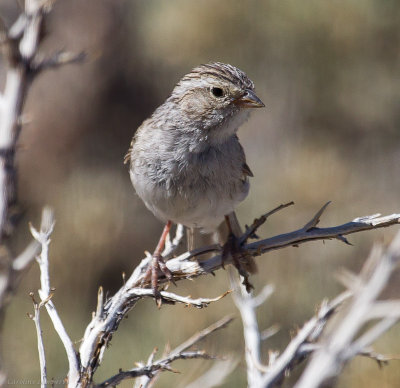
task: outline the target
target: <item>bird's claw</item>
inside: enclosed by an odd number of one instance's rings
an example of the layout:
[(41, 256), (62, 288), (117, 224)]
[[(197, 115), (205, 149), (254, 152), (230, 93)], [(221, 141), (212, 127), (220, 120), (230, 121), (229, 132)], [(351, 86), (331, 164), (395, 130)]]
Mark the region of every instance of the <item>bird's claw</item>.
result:
[(143, 277), (141, 284), (143, 288), (147, 282), (150, 281), (151, 285), (158, 308), (160, 308), (162, 303), (162, 296), (158, 287), (159, 271), (171, 282), (176, 285), (171, 272), (168, 268), (163, 258), (160, 254), (152, 254), (152, 259)]

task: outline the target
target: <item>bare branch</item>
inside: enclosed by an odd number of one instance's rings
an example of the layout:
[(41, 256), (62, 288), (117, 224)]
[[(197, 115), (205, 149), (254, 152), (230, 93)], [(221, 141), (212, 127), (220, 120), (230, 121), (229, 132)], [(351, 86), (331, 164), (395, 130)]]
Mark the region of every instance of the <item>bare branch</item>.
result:
[(308, 230), (302, 228), (296, 231), (249, 244), (245, 246), (249, 251), (255, 255), (282, 248), (293, 245), (298, 245), (310, 241), (315, 240), (338, 239), (342, 236), (362, 231), (371, 230), (386, 227), (400, 223), (400, 214), (391, 214), (393, 215), (382, 217), (376, 217), (376, 215), (368, 217), (359, 218), (345, 224), (334, 227), (322, 228), (314, 227)]
[[(144, 297), (155, 297), (152, 290), (138, 287), (149, 259), (143, 260), (123, 286), (112, 298), (104, 303), (103, 288), (99, 288), (97, 310), (85, 332), (79, 352), (81, 367), (70, 340), (64, 329), (51, 300), (52, 291), (48, 275), (48, 248), (54, 224), (51, 214), (48, 210), (44, 212), (41, 231), (31, 227), (32, 234), (42, 247), (42, 252), (38, 260), (41, 270), (41, 289), (39, 294), (65, 347), (70, 364), (69, 377), (69, 386), (85, 387), (92, 382), (94, 372), (101, 362), (105, 349), (122, 319), (138, 300)], [(246, 343), (246, 359), (248, 367), (249, 386), (271, 386), (282, 380), (286, 372), (290, 370), (306, 356), (312, 352), (321, 352), (321, 345), (314, 343), (320, 336), (328, 318), (332, 313), (352, 292), (345, 292), (329, 304), (323, 304), (317, 316), (307, 323), (291, 342), (281, 356), (271, 353), (268, 367), (261, 365), (260, 348), (261, 337), (259, 333), (254, 310), (272, 293), (272, 287), (265, 287), (258, 297), (254, 298), (242, 290), (241, 296), (235, 295), (235, 300), (241, 312), (244, 323)], [(190, 347), (213, 331), (227, 324), (228, 320), (216, 323), (215, 328), (210, 328), (197, 334), (172, 352), (165, 358), (156, 362), (150, 361), (147, 365), (117, 374), (100, 385), (118, 384), (123, 379), (147, 375), (144, 386), (148, 386), (161, 370), (171, 370), (170, 363), (176, 359), (189, 358), (211, 358), (203, 352), (188, 352)], [(366, 346), (399, 318), (387, 318), (360, 338), (348, 351), (349, 356), (363, 352)], [(201, 308), (223, 297), (226, 293), (214, 299), (185, 297), (161, 290), (161, 297), (165, 303), (182, 303)], [(368, 281), (373, 265), (369, 263), (363, 270), (360, 281), (351, 283), (360, 285), (351, 291), (356, 292)], [(170, 260), (168, 264), (175, 262), (194, 254), (188, 252), (175, 259)], [(374, 284), (382, 288), (387, 279), (377, 278)], [(180, 271), (193, 262), (181, 261)], [(392, 256), (397, 258), (389, 260), (391, 269), (398, 260), (397, 256)], [(185, 277), (175, 271), (174, 276), (178, 280)], [(394, 242), (388, 252), (395, 252), (393, 246), (398, 243)], [(375, 226), (381, 224), (373, 217)], [(370, 218), (362, 218), (363, 222), (369, 222)], [(307, 233), (319, 228), (312, 227)], [(215, 249), (214, 245), (205, 249)], [(177, 239), (181, 239), (179, 231)], [(196, 265), (204, 265), (204, 261)], [(380, 304), (381, 312), (384, 306)], [(313, 218), (314, 222), (319, 216)]]
[(68, 64), (81, 63), (85, 60), (87, 56), (85, 52), (75, 53), (65, 51), (61, 50), (61, 51), (54, 53), (51, 57), (47, 58), (39, 58), (37, 55), (31, 66), (31, 71), (37, 74), (45, 70), (52, 69), (56, 69), (64, 65)]
[[(140, 298), (153, 296), (151, 290), (140, 288), (142, 283), (144, 274), (150, 259), (150, 255), (141, 262), (118, 292), (103, 305), (103, 317), (99, 318), (96, 314), (86, 329), (79, 351), (82, 366), (81, 371), (85, 380), (90, 381), (95, 371), (102, 360), (103, 353), (113, 334), (118, 328), (120, 321), (133, 307)], [(394, 215), (382, 218), (381, 223), (376, 216), (359, 218), (356, 222), (351, 222), (338, 227), (328, 228), (321, 228), (313, 227), (307, 230), (303, 228), (297, 231), (248, 244), (243, 245), (244, 250), (255, 256), (267, 251), (318, 239), (335, 238), (339, 235), (353, 233), (359, 230), (373, 229), (398, 223), (400, 215)], [(183, 254), (166, 262), (167, 266), (173, 275), (174, 281), (190, 278), (211, 273), (221, 267), (221, 254), (201, 261), (192, 260), (198, 255), (212, 251), (221, 251), (221, 247), (217, 245), (207, 247), (203, 247)], [(203, 306), (204, 300), (196, 301), (161, 291), (167, 301), (191, 304), (195, 306)], [(312, 218), (312, 223), (316, 223), (326, 205)], [(162, 283), (167, 280), (160, 273), (158, 282)], [(271, 212), (275, 211), (287, 205), (282, 205)], [(311, 220), (306, 226), (311, 225)], [(182, 236), (177, 239), (182, 240)]]
[(104, 308), (104, 302), (103, 287), (99, 287), (98, 294), (98, 299), (96, 311), (95, 316), (96, 318), (101, 319), (103, 318)]
[[(117, 329), (121, 320), (133, 307), (142, 297), (154, 297), (154, 292), (150, 289), (145, 289), (132, 286), (140, 274), (143, 267), (141, 263), (129, 279), (113, 297), (104, 304), (103, 309), (103, 316), (100, 317), (96, 314), (86, 329), (79, 351), (82, 366), (81, 373), (87, 381), (91, 381), (95, 371), (102, 360), (103, 353), (113, 334)], [(205, 307), (212, 302), (217, 301), (226, 295), (227, 293), (212, 299), (204, 298), (194, 299), (190, 297), (184, 297), (165, 291), (161, 291), (161, 296), (166, 303), (181, 303), (199, 308)]]
[(24, 13), (23, 13), (19, 15), (17, 19), (14, 23), (10, 28), (8, 32), (8, 34), (4, 27), (4, 30), (6, 35), (5, 39), (16, 40), (20, 39), (24, 33), (26, 29), (28, 21), (28, 16)]
[(354, 295), (349, 306), (337, 318), (337, 323), (335, 327), (331, 328), (332, 332), (320, 343), (320, 349), (315, 352), (310, 362), (296, 386), (298, 388), (309, 388), (318, 387), (324, 382), (337, 376), (346, 362), (356, 355), (364, 352), (365, 348), (373, 342), (399, 320), (399, 315), (388, 314), (387, 316), (382, 316), (378, 322), (366, 332), (357, 338), (358, 334), (367, 321), (376, 316), (369, 312), (379, 310), (383, 314), (382, 304), (375, 302), (386, 285), (392, 272), (400, 260), (400, 231), (386, 251), (379, 247), (375, 247), (364, 265), (356, 286), (352, 288)]
[(239, 241), (241, 245), (242, 244), (247, 241), (250, 237), (252, 237), (256, 238), (255, 234), (259, 227), (261, 226), (267, 221), (268, 217), (281, 210), (287, 207), (294, 205), (294, 204), (293, 200), (291, 202), (283, 204), (280, 205), (270, 211), (266, 213), (260, 217), (255, 219), (250, 227), (246, 226), (246, 230), (244, 234), (241, 237)]
[(271, 387), (283, 380), (286, 372), (291, 369), (304, 359), (305, 355), (309, 353), (314, 349), (307, 348), (303, 346), (318, 340), (327, 322), (330, 317), (340, 305), (352, 295), (350, 292), (344, 292), (329, 303), (325, 302), (322, 304), (316, 316), (309, 320), (298, 332), (288, 345), (284, 351), (280, 356), (269, 362), (268, 368), (262, 380), (262, 387)]
[(399, 318), (388, 317), (384, 317), (370, 329), (355, 341), (352, 343), (351, 347), (344, 352), (343, 359), (346, 361), (351, 359), (358, 354), (365, 353), (364, 350), (366, 348), (370, 345), (378, 338), (384, 333), (388, 330), (397, 322)]
[(375, 302), (371, 309), (369, 311), (367, 317), (368, 320), (378, 319), (386, 317), (387, 318), (391, 317), (396, 318), (400, 318), (400, 300), (387, 300), (383, 301), (379, 301)]
[[(0, 244), (4, 242), (5, 237), (11, 235), (15, 227), (15, 221), (10, 215), (10, 209), (16, 209), (17, 199), (17, 193), (16, 189), (17, 177), (15, 163), (16, 146), (23, 123), (23, 109), (29, 87), (34, 79), (33, 65), (34, 59), (38, 54), (41, 37), (40, 33), (45, 16), (49, 11), (53, 2), (48, 0), (25, 0), (21, 13), (7, 32), (4, 21), (0, 20), (0, 44), (7, 66), (4, 90), (0, 95)], [(16, 259), (9, 251), (2, 262), (2, 270), (0, 276), (0, 321), (4, 316), (4, 308), (19, 284), (23, 274), (29, 267), (40, 250), (40, 244), (35, 240)], [(70, 62), (73, 58), (64, 56), (59, 56), (59, 61)], [(0, 371), (0, 380), (3, 375)]]
[(34, 240), (28, 245), (22, 253), (13, 260), (11, 257), (11, 253), (4, 247), (4, 252), (1, 256), (2, 269), (0, 273), (0, 321), (3, 317), (4, 309), (7, 304), (16, 290), (20, 282), (23, 275), (34, 261), (35, 257), (40, 251), (40, 244)]
[(280, 326), (275, 324), (270, 327), (264, 330), (260, 333), (260, 337), (262, 341), (266, 340), (270, 338), (280, 331)]
[(219, 386), (223, 383), (225, 379), (235, 368), (238, 364), (239, 361), (236, 359), (229, 359), (221, 361), (216, 361), (212, 367), (205, 373), (197, 379), (184, 387), (187, 388), (196, 388), (200, 387), (205, 388), (210, 388), (214, 387)]
[(40, 268), (40, 276), (41, 288), (39, 291), (39, 295), (43, 304), (44, 304), (55, 329), (61, 340), (66, 351), (69, 365), (69, 370), (68, 374), (69, 386), (75, 387), (79, 380), (79, 362), (71, 340), (68, 335), (54, 305), (50, 299), (53, 291), (50, 286), (48, 253), (50, 241), (50, 237), (54, 227), (53, 211), (49, 208), (44, 208), (42, 216), (42, 221), (40, 231), (36, 230), (32, 225), (30, 227), (32, 235), (41, 245), (41, 254), (36, 258)]
[(41, 303), (38, 304), (35, 300), (34, 293), (30, 293), (33, 302), (34, 308), (34, 315), (29, 314), (29, 317), (34, 321), (36, 329), (38, 344), (39, 361), (40, 365), (41, 383), (41, 388), (45, 388), (47, 385), (47, 377), (46, 362), (44, 346), (42, 332), (40, 322), (40, 308), (45, 304)]
[[(12, 209), (17, 209), (17, 177), (15, 163), (16, 146), (23, 123), (23, 109), (29, 88), (36, 75), (35, 69), (35, 57), (37, 59), (42, 36), (41, 32), (45, 16), (51, 9), (54, 0), (24, 0), (21, 13), (8, 31), (4, 23), (0, 19), (0, 43), (3, 55), (7, 64), (4, 89), (0, 94), (0, 244), (4, 243), (4, 238), (11, 235), (15, 227), (15, 221), (10, 215)], [(40, 250), (41, 243), (34, 241), (16, 258), (8, 251), (2, 263), (0, 278), (0, 321), (4, 320), (4, 310), (12, 295), (18, 286), (23, 273), (27, 270)], [(80, 58), (59, 53), (51, 64), (55, 67), (64, 63), (72, 63)], [(6, 375), (0, 371), (0, 386)], [(40, 65), (43, 70), (45, 64), (50, 67), (48, 61)]]
[[(141, 379), (136, 379), (134, 388), (148, 388), (150, 385), (154, 383), (158, 376), (158, 375), (151, 377), (145, 376), (145, 375), (140, 378)], [(154, 348), (147, 361), (146, 365), (149, 366), (153, 364), (154, 358), (158, 350), (157, 348)], [(140, 363), (137, 363), (138, 366), (142, 366), (145, 364)]]
[(100, 388), (112, 386), (115, 386), (121, 383), (123, 380), (128, 379), (136, 378), (144, 375), (150, 378), (154, 377), (154, 375), (161, 371), (170, 371), (174, 372), (169, 365), (173, 362), (180, 359), (196, 359), (200, 358), (205, 359), (215, 359), (211, 356), (202, 351), (193, 351), (191, 352), (183, 352), (177, 355), (173, 356), (169, 356), (154, 363), (150, 365), (146, 365), (142, 367), (136, 368), (126, 371), (122, 371), (106, 380), (100, 384), (93, 386), (96, 388)]
[(330, 303), (324, 302), (316, 316), (309, 321), (304, 326), (291, 341), (280, 357), (276, 352), (270, 353), (269, 364), (266, 366), (262, 365), (260, 349), (262, 339), (258, 327), (255, 309), (272, 294), (273, 288), (267, 285), (258, 296), (254, 297), (250, 294), (246, 292), (245, 288), (240, 283), (233, 271), (229, 271), (231, 285), (234, 289), (233, 299), (242, 317), (245, 345), (245, 356), (247, 368), (247, 380), (248, 386), (252, 388), (271, 387), (283, 380), (286, 373), (292, 369), (310, 353), (315, 351), (315, 347), (306, 346), (319, 338), (328, 320), (335, 310), (348, 298), (352, 295), (349, 291), (340, 295)]
[(317, 224), (320, 222), (320, 218), (327, 207), (331, 202), (332, 201), (329, 201), (322, 206), (322, 207), (315, 215), (303, 228), (304, 230), (308, 231), (313, 228), (317, 226)]
[[(353, 294), (349, 291), (342, 294), (330, 303), (323, 304), (317, 316), (307, 323), (291, 342), (281, 356), (270, 357), (269, 367), (265, 367), (261, 365), (259, 352), (253, 349), (258, 349), (261, 339), (259, 335), (256, 341), (246, 341), (246, 351), (249, 355), (247, 359), (248, 364), (252, 363), (252, 373), (249, 373), (249, 377), (258, 374), (262, 379), (262, 386), (271, 386), (283, 379), (286, 372), (291, 369), (312, 352), (318, 351), (321, 347), (313, 342), (319, 339), (328, 319), (340, 304)], [(398, 215), (388, 217), (384, 217), (380, 219), (375, 215), (371, 217), (356, 218), (357, 224), (350, 223), (340, 227), (343, 234), (345, 232), (344, 228), (347, 228), (347, 233), (351, 233), (356, 228), (372, 229), (376, 227), (387, 226), (387, 223), (398, 223)], [(172, 271), (177, 280), (185, 277), (185, 270), (189, 274), (188, 268), (193, 269), (193, 265), (198, 266), (200, 274), (205, 273), (204, 266), (212, 260), (215, 260), (215, 257), (208, 260), (204, 263), (189, 262), (185, 261), (188, 257), (193, 257), (193, 252), (187, 252), (179, 257), (168, 262), (169, 269), (174, 269), (174, 262), (177, 266), (177, 271)], [(310, 225), (316, 225), (326, 205), (313, 218), (310, 222), (306, 224), (307, 231), (302, 227), (302, 234), (319, 231), (318, 238), (322, 237), (321, 230), (323, 230)], [(142, 275), (145, 265), (141, 264), (127, 281), (126, 286), (130, 287), (137, 283)], [(259, 297), (248, 299), (251, 301), (245, 309), (253, 309), (259, 305), (269, 294), (271, 290), (267, 288)], [(148, 290), (138, 292), (142, 295), (152, 296), (152, 293)], [(362, 348), (358, 347), (357, 353), (364, 351), (365, 344), (369, 341), (364, 341)], [(247, 311), (243, 316), (248, 320), (250, 315)], [(258, 327), (256, 326), (253, 332), (258, 333)], [(255, 342), (256, 346), (249, 346), (247, 345)], [(178, 302), (182, 301), (182, 297), (178, 297)], [(124, 292), (129, 294), (128, 288)], [(172, 297), (177, 300), (177, 295)], [(135, 292), (133, 287), (131, 292)], [(247, 350), (251, 348), (251, 353)], [(249, 381), (249, 386), (252, 386)]]
[(259, 293), (259, 294), (253, 297), (251, 301), (252, 304), (255, 308), (260, 306), (271, 296), (274, 291), (274, 287), (271, 285), (267, 285), (263, 287), (263, 288)]
[(15, 149), (20, 130), (20, 126), (18, 119), (22, 113), (23, 105), (26, 97), (28, 64), (37, 51), (42, 20), (41, 3), (37, 0), (27, 0), (25, 3), (25, 12), (24, 17), (19, 17), (10, 31), (11, 36), (7, 35), (5, 39), (7, 57), (9, 66), (6, 75), (6, 82), (2, 102), (2, 113), (0, 123), (0, 186), (1, 190), (0, 203), (0, 240), (2, 238), (9, 228), (7, 216), (8, 208), (16, 202), (16, 193), (15, 186), (16, 178), (14, 162)]
[[(160, 294), (163, 303), (170, 304), (174, 304), (179, 303), (198, 308), (202, 308), (207, 307), (210, 303), (218, 301), (223, 298), (231, 292), (228, 291), (219, 296), (215, 298), (200, 298), (194, 299), (189, 296), (185, 297), (170, 292), (162, 291), (161, 290)], [(148, 297), (155, 298), (153, 290), (149, 289), (137, 288), (133, 288), (128, 291), (128, 296), (135, 298)]]
[[(343, 241), (343, 236), (362, 231), (371, 230), (398, 224), (400, 223), (400, 214), (393, 214), (389, 216), (379, 217), (376, 215), (358, 218), (345, 224), (333, 227), (323, 228), (313, 227), (309, 228), (312, 223), (316, 222), (323, 210), (328, 205), (325, 205), (304, 227), (295, 231), (243, 245), (242, 248), (245, 253), (253, 256), (257, 256), (270, 251), (284, 248), (290, 246), (294, 246), (311, 241), (333, 239), (339, 239)], [(191, 278), (208, 274), (220, 268), (222, 264), (222, 259), (220, 254), (199, 262), (190, 259), (197, 256), (211, 251), (220, 250), (220, 247), (215, 245), (207, 247), (203, 247), (190, 252), (186, 252), (175, 258), (168, 261), (167, 266), (173, 275), (174, 281), (186, 278)], [(160, 272), (160, 282), (166, 281)]]
[(240, 313), (243, 325), (243, 330), (245, 345), (245, 356), (247, 368), (247, 382), (249, 387), (261, 387), (262, 376), (263, 376), (262, 370), (260, 349), (261, 351), (261, 337), (257, 321), (256, 312), (256, 308), (264, 302), (273, 292), (273, 287), (270, 285), (265, 286), (259, 295), (254, 298), (251, 293), (247, 293), (245, 286), (240, 282), (237, 275), (232, 268), (229, 268), (229, 277), (231, 286), (234, 290), (233, 297), (234, 302)]
[(176, 354), (188, 349), (195, 344), (216, 331), (227, 327), (233, 320), (232, 316), (228, 315), (208, 327), (197, 333), (191, 337), (186, 341), (182, 344), (173, 350), (170, 354)]
[(41, 245), (35, 240), (33, 240), (25, 249), (22, 253), (13, 260), (12, 265), (12, 269), (15, 271), (22, 271), (26, 269), (34, 260), (36, 256), (40, 251)]
[(375, 352), (373, 349), (367, 348), (358, 353), (358, 355), (370, 358), (376, 361), (380, 367), (384, 365), (388, 364), (389, 361), (396, 360), (400, 360), (400, 355), (398, 355), (386, 354), (386, 355)]
[(122, 371), (108, 379), (100, 384), (95, 386), (97, 388), (101, 388), (110, 386), (114, 386), (126, 379), (139, 377), (142, 376), (146, 376), (152, 378), (161, 371), (172, 371), (170, 364), (174, 361), (181, 359), (203, 358), (204, 359), (215, 359), (215, 357), (209, 355), (203, 351), (188, 351), (189, 348), (217, 330), (224, 328), (232, 321), (232, 317), (226, 317), (196, 334), (170, 352), (166, 357), (146, 365), (126, 371)]
[(5, 235), (9, 235), (12, 231), (13, 226), (8, 216), (8, 209), (17, 203), (15, 159), (16, 144), (18, 140), (22, 124), (20, 119), (22, 113), (28, 89), (32, 82), (36, 73), (40, 70), (51, 67), (57, 67), (63, 64), (72, 63), (82, 60), (83, 54), (76, 55), (65, 52), (56, 53), (51, 59), (37, 61), (41, 37), (40, 33), (45, 16), (51, 9), (53, 1), (45, 0), (25, 0), (23, 10), (8, 32), (3, 24), (0, 28), (0, 43), (4, 48), (3, 53), (8, 64), (6, 75), (5, 87), (0, 99), (0, 206), (0, 243)]

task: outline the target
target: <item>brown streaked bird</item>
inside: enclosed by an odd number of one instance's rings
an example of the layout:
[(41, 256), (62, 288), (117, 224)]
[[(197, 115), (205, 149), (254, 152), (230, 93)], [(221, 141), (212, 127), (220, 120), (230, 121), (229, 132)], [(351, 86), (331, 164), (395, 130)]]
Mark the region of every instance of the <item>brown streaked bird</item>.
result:
[[(254, 176), (246, 163), (245, 155), (236, 133), (239, 127), (248, 119), (251, 108), (265, 107), (255, 93), (254, 84), (243, 71), (231, 65), (217, 62), (198, 66), (180, 80), (164, 103), (139, 127), (133, 139), (125, 161), (130, 161), (130, 177), (136, 191), (147, 207), (154, 215), (165, 223), (165, 228), (153, 256), (153, 260), (146, 274), (147, 279), (151, 279), (152, 288), (157, 296), (158, 269), (169, 279), (173, 279), (161, 256), (167, 235), (172, 223), (182, 224), (188, 228), (201, 230), (206, 233), (214, 232), (225, 218), (232, 234), (235, 220), (234, 208), (247, 197), (249, 189), (249, 177)], [(256, 267), (251, 258), (247, 258), (246, 268), (251, 271)], [(246, 270), (241, 264), (235, 263), (242, 275)]]

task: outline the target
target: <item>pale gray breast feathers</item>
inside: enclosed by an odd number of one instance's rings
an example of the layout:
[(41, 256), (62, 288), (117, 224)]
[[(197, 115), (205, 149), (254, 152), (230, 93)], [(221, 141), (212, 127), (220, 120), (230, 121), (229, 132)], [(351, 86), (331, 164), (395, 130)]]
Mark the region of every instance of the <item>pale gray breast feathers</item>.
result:
[(236, 135), (230, 136), (225, 143), (212, 145), (208, 144), (199, 152), (189, 152), (191, 137), (170, 129), (166, 130), (147, 131), (146, 136), (138, 136), (132, 147), (131, 166), (131, 178), (137, 192), (151, 211), (159, 218), (163, 220), (171, 219), (172, 221), (190, 226), (195, 226), (211, 229), (215, 228), (222, 220), (224, 215), (232, 211), (236, 205), (246, 197), (249, 189), (248, 179), (243, 173), (243, 166), (245, 162), (245, 155)]

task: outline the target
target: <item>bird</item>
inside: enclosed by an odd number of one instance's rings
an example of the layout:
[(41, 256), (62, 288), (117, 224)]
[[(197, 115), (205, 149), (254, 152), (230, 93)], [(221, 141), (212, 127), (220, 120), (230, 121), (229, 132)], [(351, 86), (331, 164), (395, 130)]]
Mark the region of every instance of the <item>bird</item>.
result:
[[(125, 159), (125, 163), (129, 163), (129, 174), (137, 194), (152, 213), (165, 224), (164, 230), (153, 254), (153, 259), (144, 277), (149, 280), (156, 295), (159, 270), (171, 281), (172, 277), (161, 255), (172, 223), (181, 224), (192, 230), (198, 229), (204, 233), (213, 233), (225, 219), (229, 230), (232, 236), (232, 222), (236, 219), (234, 211), (237, 205), (247, 197), (249, 190), (249, 179), (253, 174), (246, 162), (244, 150), (238, 139), (237, 132), (239, 128), (248, 119), (251, 108), (260, 108), (265, 106), (255, 92), (254, 84), (243, 71), (232, 65), (219, 62), (213, 62), (195, 67), (178, 82), (169, 96), (136, 131)], [(242, 274), (247, 272), (242, 267), (238, 270)]]

